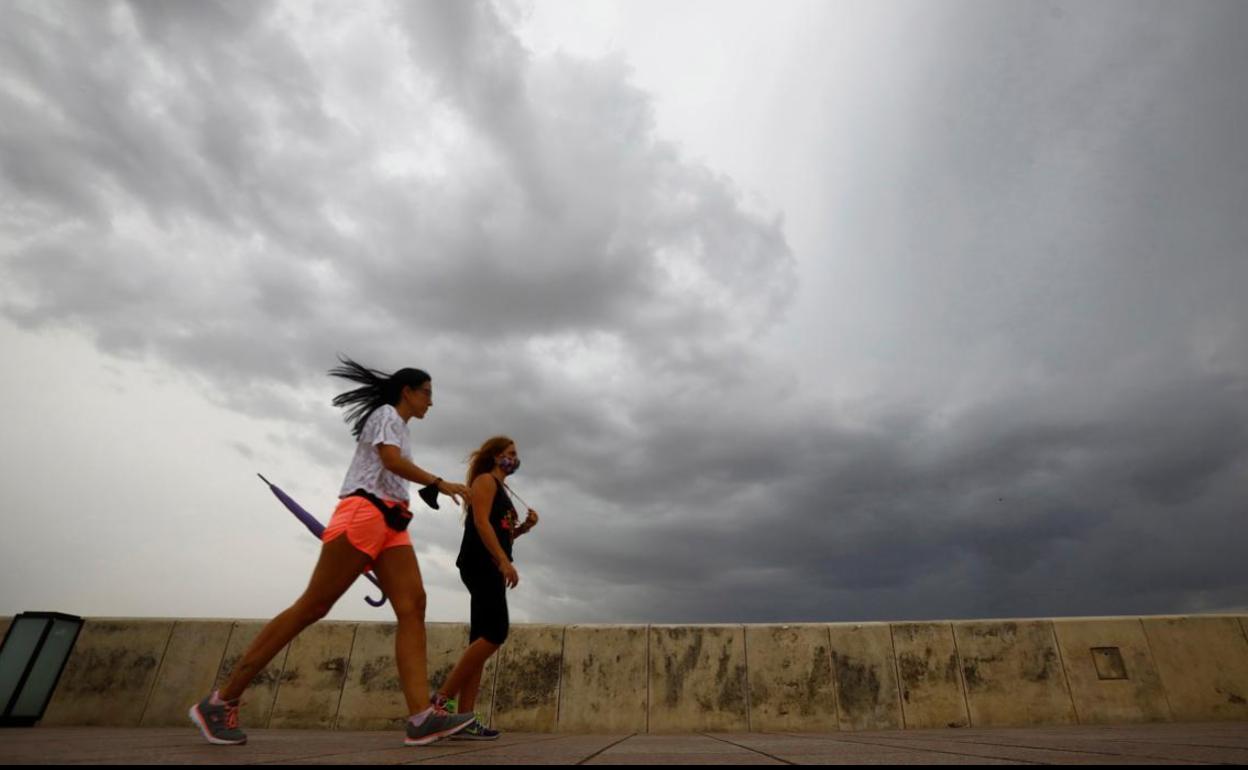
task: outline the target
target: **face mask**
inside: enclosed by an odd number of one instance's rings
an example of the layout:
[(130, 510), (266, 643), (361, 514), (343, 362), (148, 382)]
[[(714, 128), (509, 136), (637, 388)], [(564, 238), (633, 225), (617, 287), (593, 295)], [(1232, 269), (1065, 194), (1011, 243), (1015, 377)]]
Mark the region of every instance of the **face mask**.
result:
[(520, 468), (520, 462), (519, 458), (505, 457), (498, 458), (497, 465), (507, 476), (513, 474)]

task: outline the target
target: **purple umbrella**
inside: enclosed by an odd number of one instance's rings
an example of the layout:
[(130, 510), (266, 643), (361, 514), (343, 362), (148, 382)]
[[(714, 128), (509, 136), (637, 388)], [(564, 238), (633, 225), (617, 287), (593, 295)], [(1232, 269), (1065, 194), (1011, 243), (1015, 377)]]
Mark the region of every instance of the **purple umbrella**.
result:
[[(324, 526), (319, 521), (279, 488), (270, 482), (262, 475), (258, 473), (259, 478), (268, 486), (272, 492), (287, 508), (291, 513), (295, 515), (316, 538), (320, 540), (324, 531)], [(366, 596), (365, 601), (373, 607), (382, 607), (387, 601), (383, 588), (381, 599), (375, 600)], [(371, 571), (366, 570), (363, 575), (380, 589), (382, 588), (380, 583)]]

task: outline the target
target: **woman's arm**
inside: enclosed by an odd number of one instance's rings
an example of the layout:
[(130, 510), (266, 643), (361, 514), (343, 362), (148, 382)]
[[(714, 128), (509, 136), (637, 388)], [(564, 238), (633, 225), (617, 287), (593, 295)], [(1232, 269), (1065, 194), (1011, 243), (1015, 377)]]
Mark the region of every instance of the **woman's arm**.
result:
[[(416, 465), (402, 456), (398, 446), (383, 443), (377, 445), (379, 456), (383, 466), (388, 471), (408, 480), (424, 485), (432, 484), (438, 477)], [(469, 489), (465, 485), (441, 480), (437, 487), (440, 492), (448, 495), (454, 499), (457, 505), (462, 505), (462, 497), (469, 496)]]

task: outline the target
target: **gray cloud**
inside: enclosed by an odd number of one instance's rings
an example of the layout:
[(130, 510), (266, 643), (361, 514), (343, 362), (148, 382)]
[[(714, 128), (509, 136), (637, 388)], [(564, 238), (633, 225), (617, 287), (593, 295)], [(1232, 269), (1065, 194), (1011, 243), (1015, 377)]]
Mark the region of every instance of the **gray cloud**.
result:
[[(440, 461), (453, 461), (493, 432), (517, 437), (526, 467), (516, 486), (548, 523), (517, 546), (530, 614), (551, 620), (801, 620), (1148, 612), (1230, 606), (1248, 583), (1232, 544), (1242, 543), (1248, 368), (1240, 287), (1247, 284), (1244, 153), (1232, 128), (1245, 117), (1244, 52), (1229, 33), (1245, 14), (1235, 3), (1189, 6), (960, 3), (922, 12), (930, 40), (878, 73), (866, 110), (829, 106), (852, 164), (811, 170), (834, 195), (820, 254), (792, 255), (780, 215), (751, 210), (734, 183), (658, 137), (650, 97), (631, 84), (623, 56), (591, 60), (528, 52), (494, 4), (424, 2), (344, 15), (331, 27), (295, 6), (229, 3), (20, 5), (0, 42), (0, 192), (15, 204), (0, 209), (0, 311), (29, 329), (78, 328), (115, 356), (149, 358), (180, 372), (230, 408), (281, 422), (273, 440), (339, 474), (344, 426), (326, 404), (337, 386), (322, 376), (340, 351), (379, 368), (422, 365), (435, 375), (435, 411), (413, 434)], [(800, 284), (818, 317), (790, 318)], [(430, 542), (454, 550), (459, 536), (446, 530)], [(805, 363), (771, 348), (778, 337)]]

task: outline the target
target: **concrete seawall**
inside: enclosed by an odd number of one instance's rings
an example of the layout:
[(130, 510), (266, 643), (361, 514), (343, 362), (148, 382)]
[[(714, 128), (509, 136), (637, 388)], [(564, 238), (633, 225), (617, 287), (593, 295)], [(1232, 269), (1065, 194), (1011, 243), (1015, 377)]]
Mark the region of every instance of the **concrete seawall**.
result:
[[(1179, 616), (891, 623), (673, 626), (514, 625), (509, 641), (484, 671), (478, 709), (504, 730), (541, 732), (681, 733), (707, 731), (830, 731), (1237, 720), (1248, 721), (1248, 615)], [(262, 626), (260, 621), (98, 618), (86, 622), (41, 724), (49, 726), (184, 726), (188, 706), (220, 681)], [(308, 629), (273, 660), (244, 696), (242, 723), (252, 728), (389, 729), (401, 724), (406, 712), (394, 665), (394, 623), (322, 622)], [(428, 630), (429, 677), (436, 683), (443, 679), (468, 641), (465, 624), (429, 623)], [(0, 617), (0, 634), (10, 621)]]

